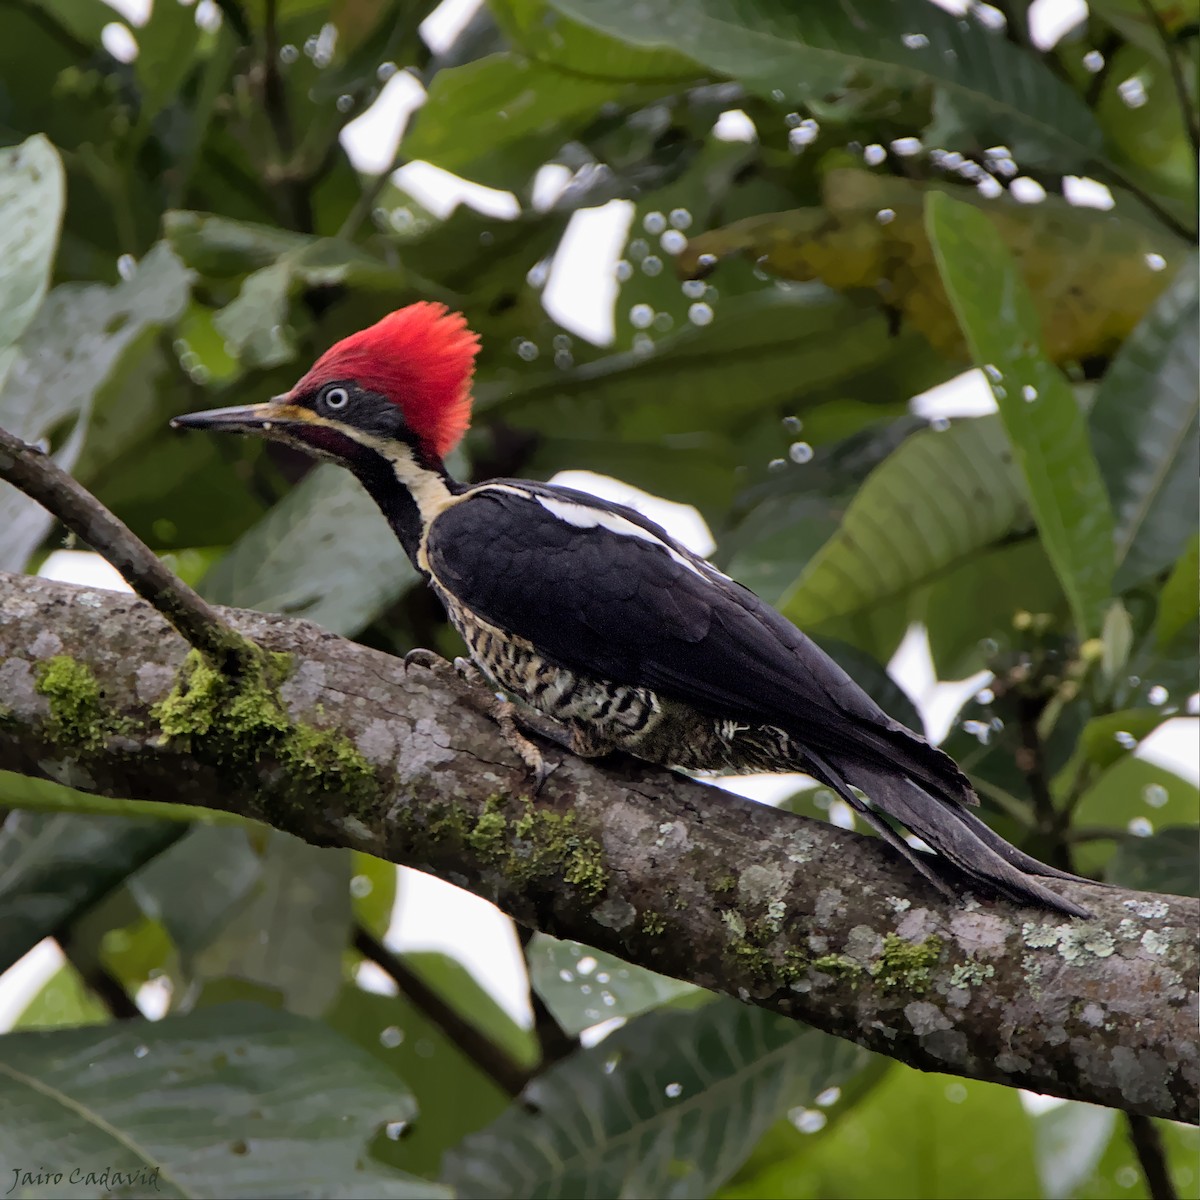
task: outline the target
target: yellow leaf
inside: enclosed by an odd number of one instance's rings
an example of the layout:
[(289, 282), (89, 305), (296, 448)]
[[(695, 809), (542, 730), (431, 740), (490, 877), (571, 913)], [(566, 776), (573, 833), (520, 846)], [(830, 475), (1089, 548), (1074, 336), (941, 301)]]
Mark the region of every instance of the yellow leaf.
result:
[(753, 259), (764, 270), (788, 279), (822, 282), (838, 292), (864, 292), (900, 315), (947, 358), (964, 360), (968, 357), (959, 327), (944, 291), (923, 222), (924, 194), (931, 189), (947, 192), (978, 207), (994, 222), (1036, 300), (1047, 354), (1058, 363), (1110, 354), (1123, 341), (1168, 282), (1187, 250), (1169, 235), (1110, 212), (1072, 206), (1056, 196), (1028, 206), (1011, 200), (988, 201), (969, 189), (904, 180), (841, 167), (826, 174), (822, 207), (759, 215), (694, 237), (677, 260), (679, 272), (688, 278), (707, 273), (722, 258), (739, 255)]

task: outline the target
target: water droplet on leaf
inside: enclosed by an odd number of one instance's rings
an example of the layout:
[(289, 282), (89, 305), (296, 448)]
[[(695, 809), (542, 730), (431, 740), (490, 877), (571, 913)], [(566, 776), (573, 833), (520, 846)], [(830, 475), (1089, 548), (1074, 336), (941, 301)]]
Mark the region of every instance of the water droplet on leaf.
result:
[(1143, 798), (1146, 804), (1154, 808), (1160, 808), (1166, 805), (1169, 799), (1169, 794), (1166, 787), (1158, 783), (1150, 783), (1143, 788)]

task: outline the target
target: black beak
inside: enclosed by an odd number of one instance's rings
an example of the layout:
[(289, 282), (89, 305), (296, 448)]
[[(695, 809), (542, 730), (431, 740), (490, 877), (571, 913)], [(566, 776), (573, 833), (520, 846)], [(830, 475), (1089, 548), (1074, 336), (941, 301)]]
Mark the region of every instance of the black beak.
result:
[(292, 404), (286, 396), (279, 396), (265, 403), (216, 409), (181, 415), (171, 419), (171, 428), (188, 428), (209, 429), (222, 432), (236, 432), (269, 436), (275, 426), (283, 427), (314, 423), (319, 420), (311, 410)]

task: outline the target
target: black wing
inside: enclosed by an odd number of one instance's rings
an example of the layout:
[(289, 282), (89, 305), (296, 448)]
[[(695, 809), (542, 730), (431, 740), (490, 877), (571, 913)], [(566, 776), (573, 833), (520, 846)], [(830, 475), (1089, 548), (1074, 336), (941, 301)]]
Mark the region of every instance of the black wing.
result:
[[(439, 515), (431, 527), (428, 551), (435, 576), (471, 610), (503, 629), (532, 641), (544, 655), (569, 669), (655, 690), (715, 716), (782, 727), (815, 751), (860, 755), (877, 764), (899, 769), (965, 803), (975, 803), (972, 791), (950, 759), (884, 713), (866, 693), (801, 631), (747, 589), (725, 577), (635, 510), (568, 489), (500, 480)], [(622, 530), (587, 523), (600, 514)]]

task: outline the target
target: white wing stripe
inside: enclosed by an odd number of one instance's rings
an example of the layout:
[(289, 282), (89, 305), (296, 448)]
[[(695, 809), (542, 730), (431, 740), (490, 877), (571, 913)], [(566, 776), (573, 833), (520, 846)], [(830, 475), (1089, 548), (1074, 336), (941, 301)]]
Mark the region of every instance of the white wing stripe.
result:
[(617, 514), (579, 504), (573, 501), (534, 494), (534, 498), (547, 511), (557, 518), (575, 527), (583, 529), (599, 527), (619, 535), (641, 539), (659, 547), (678, 563), (702, 578), (707, 578), (699, 567), (654, 533)]

